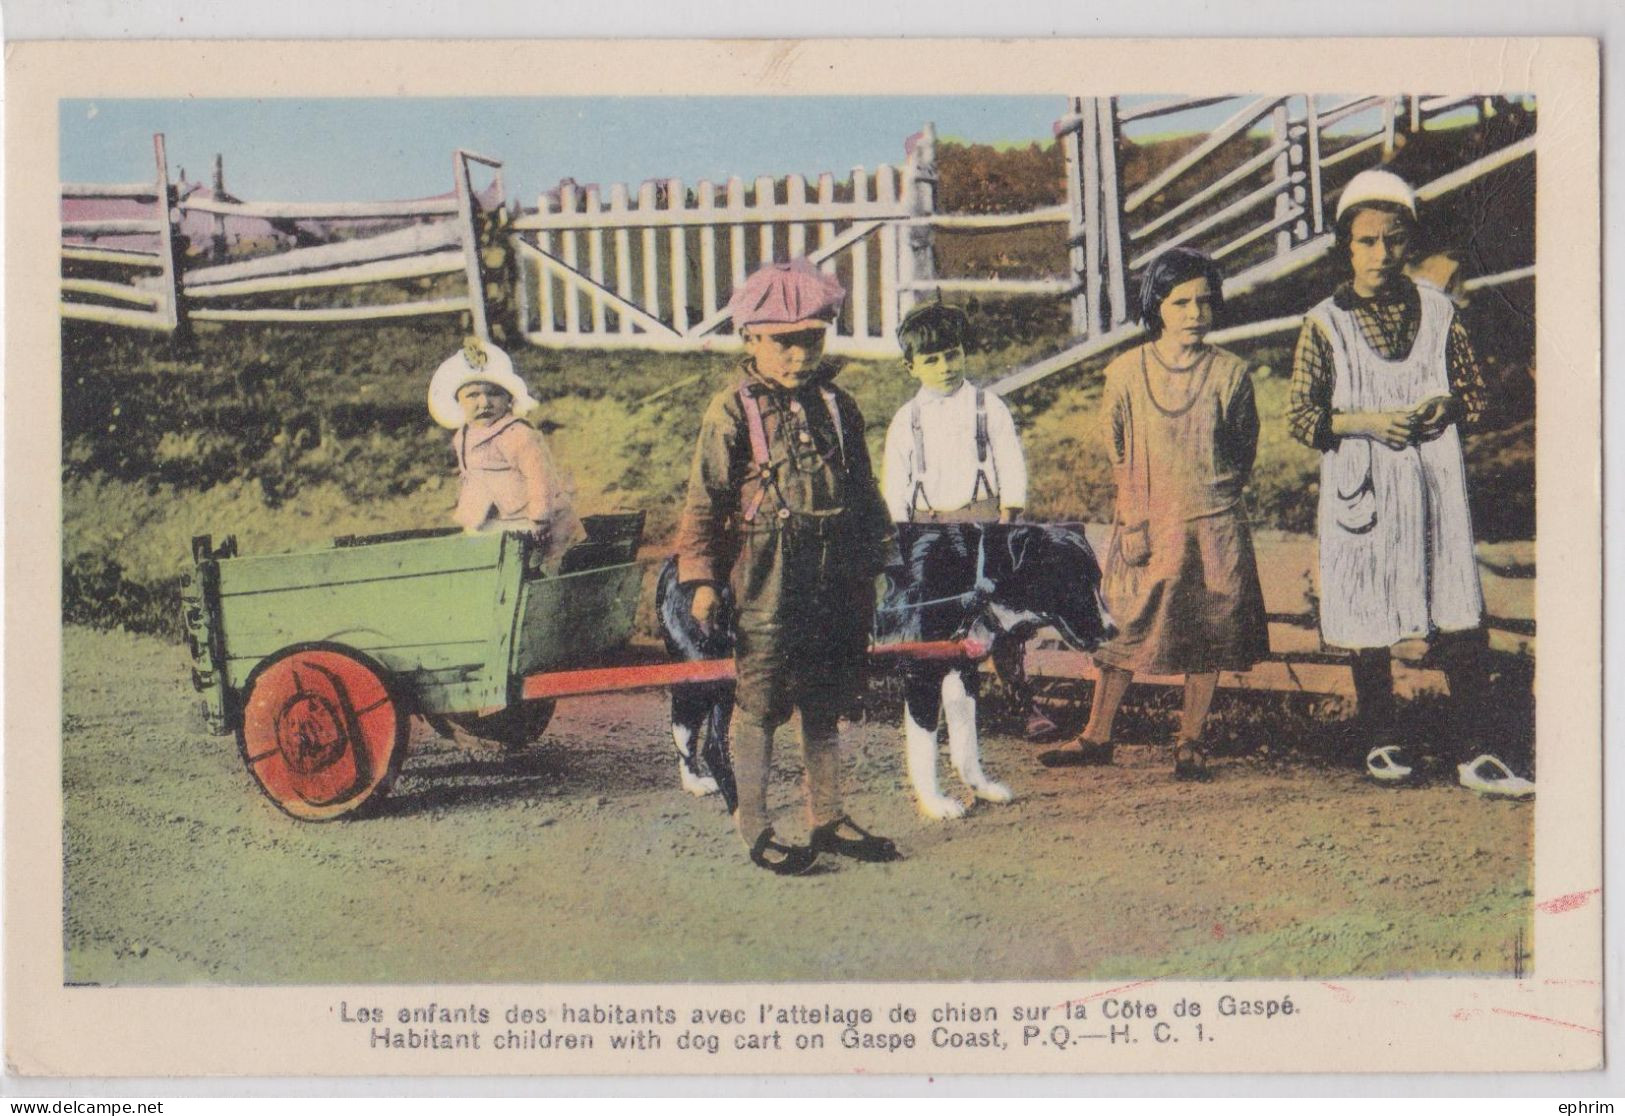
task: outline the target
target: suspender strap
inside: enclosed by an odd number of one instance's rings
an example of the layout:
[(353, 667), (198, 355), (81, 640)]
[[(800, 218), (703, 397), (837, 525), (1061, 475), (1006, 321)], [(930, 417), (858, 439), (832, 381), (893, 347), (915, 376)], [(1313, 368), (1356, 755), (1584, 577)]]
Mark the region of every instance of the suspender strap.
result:
[(975, 438), (978, 464), (987, 462), (989, 441), (987, 416), (985, 402), (985, 391), (979, 387), (975, 390)]
[(743, 517), (746, 522), (753, 522), (766, 494), (771, 475), (769, 454), (763, 419), (759, 405), (747, 386), (742, 386), (738, 393), (746, 423), (758, 485), (757, 491), (749, 507), (744, 510)]
[(910, 402), (910, 418), (914, 447), (914, 456), (912, 474), (914, 481), (909, 503), (909, 513), (911, 522), (916, 511), (923, 505), (927, 511), (933, 510), (925, 493), (923, 482), (925, 471), (925, 447), (920, 404), (917, 397)]
[(844, 438), (844, 431), (837, 398), (833, 390), (826, 386), (821, 386), (819, 390), (830, 416), (835, 432), (843, 470), (846, 468), (846, 452)]

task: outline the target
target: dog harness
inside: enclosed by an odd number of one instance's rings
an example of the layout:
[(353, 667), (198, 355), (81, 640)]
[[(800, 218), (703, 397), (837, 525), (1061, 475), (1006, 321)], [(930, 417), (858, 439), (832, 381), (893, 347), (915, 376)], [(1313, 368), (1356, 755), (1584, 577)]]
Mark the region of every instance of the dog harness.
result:
[[(989, 438), (984, 388), (976, 387), (975, 392), (975, 439), (978, 467), (969, 503), (973, 503), (982, 498), (993, 499), (998, 495), (987, 476), (985, 467), (988, 457)], [(914, 444), (914, 473), (915, 481), (909, 504), (910, 521), (923, 504), (925, 512), (935, 512), (925, 494), (923, 479), (927, 471), (924, 436), (920, 404), (917, 397), (911, 402), (910, 421)]]
[[(779, 497), (780, 505), (778, 519), (788, 519), (791, 513), (779, 489), (775, 471), (771, 461), (761, 408), (749, 384), (741, 385), (738, 392), (751, 446), (754, 469), (753, 477), (758, 483), (757, 493), (742, 515), (745, 522), (754, 522), (770, 486)], [(820, 385), (818, 390), (834, 426), (842, 470), (846, 469), (846, 456), (844, 434), (837, 398), (833, 390), (826, 385)], [(799, 400), (791, 396), (788, 409), (800, 420), (799, 441), (809, 444), (812, 440), (804, 410)]]

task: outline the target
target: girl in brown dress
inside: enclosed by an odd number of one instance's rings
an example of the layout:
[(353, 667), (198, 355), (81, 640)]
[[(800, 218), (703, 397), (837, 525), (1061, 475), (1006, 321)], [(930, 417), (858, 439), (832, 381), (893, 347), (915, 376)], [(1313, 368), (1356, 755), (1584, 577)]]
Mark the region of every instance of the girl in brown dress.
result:
[(1088, 724), (1074, 746), (1041, 755), (1046, 766), (1111, 762), (1113, 720), (1134, 674), (1185, 675), (1183, 715), (1175, 749), (1175, 778), (1194, 779), (1207, 776), (1202, 733), (1220, 670), (1246, 670), (1268, 654), (1267, 621), (1242, 495), (1254, 461), (1259, 423), (1248, 367), (1243, 358), (1205, 343), (1216, 314), (1222, 310), (1221, 275), (1215, 262), (1196, 250), (1175, 247), (1157, 258), (1143, 277), (1139, 311), (1152, 339), (1115, 359), (1106, 369), (1102, 416), (1117, 487), (1117, 509), (1102, 590), (1120, 634), (1093, 654), (1099, 673)]

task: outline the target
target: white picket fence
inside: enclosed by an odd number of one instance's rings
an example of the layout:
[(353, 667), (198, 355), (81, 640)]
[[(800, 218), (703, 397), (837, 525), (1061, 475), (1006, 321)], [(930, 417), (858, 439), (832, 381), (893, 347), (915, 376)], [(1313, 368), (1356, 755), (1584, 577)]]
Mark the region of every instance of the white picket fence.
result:
[[(63, 185), (62, 198), (168, 198), (150, 220), (63, 221), (63, 261), (122, 266), (133, 272), (129, 282), (63, 277), (61, 311), (63, 318), (169, 331), (189, 322), (287, 323), (296, 325), (373, 321), (467, 312), (476, 334), (490, 337), (478, 237), (478, 204), (471, 180), (471, 164), (482, 164), (495, 170), (494, 202), (501, 204), (501, 162), (462, 149), (453, 153), (454, 189), (450, 198), (397, 202), (241, 203), (201, 197), (178, 197), (168, 185), (163, 135), (153, 137), (158, 168), (155, 186)], [(185, 212), (204, 212), (219, 221), (235, 216), (275, 221), (320, 221), (338, 224), (396, 222), (390, 231), (183, 271), (174, 249), (179, 222)], [(462, 274), (464, 291), (454, 296), (310, 307), (233, 306), (233, 301), (265, 295), (330, 290)], [(103, 237), (149, 235), (158, 243), (151, 249), (112, 248), (72, 243)], [(135, 311), (109, 302), (137, 304)]]
[(934, 275), (929, 240), (911, 232), (911, 220), (932, 213), (935, 198), (934, 137), (928, 126), (903, 167), (855, 168), (840, 186), (829, 172), (811, 181), (795, 173), (782, 180), (760, 177), (749, 188), (736, 176), (722, 185), (702, 180), (690, 190), (679, 180), (645, 181), (635, 192), (623, 184), (581, 189), (569, 181), (541, 197), (537, 212), (513, 223), (521, 265), (521, 328), (530, 341), (544, 346), (676, 350), (727, 347), (738, 342), (724, 330), (730, 293), (764, 262), (805, 256), (842, 281), (849, 295), (828, 346), (831, 351), (861, 354), (894, 353), (896, 324)]

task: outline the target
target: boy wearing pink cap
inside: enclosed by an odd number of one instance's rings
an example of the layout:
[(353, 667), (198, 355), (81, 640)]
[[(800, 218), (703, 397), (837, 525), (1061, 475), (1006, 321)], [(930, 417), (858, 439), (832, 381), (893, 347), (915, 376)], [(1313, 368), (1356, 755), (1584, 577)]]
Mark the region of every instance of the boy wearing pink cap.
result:
[[(824, 851), (877, 862), (899, 858), (894, 843), (858, 828), (842, 811), (837, 722), (840, 711), (858, 689), (872, 622), (874, 583), (893, 545), (891, 520), (876, 484), (864, 438), (864, 421), (852, 397), (832, 384), (834, 369), (822, 360), (825, 335), (846, 294), (837, 281), (803, 260), (763, 265), (735, 292), (729, 307), (746, 352), (733, 383), (712, 398), (702, 422), (677, 539), (679, 581), (694, 588), (693, 616), (705, 628), (719, 621), (721, 585), (731, 585), (736, 603), (736, 704), (730, 728), (730, 755), (738, 789), (737, 827), (754, 863), (784, 875), (806, 872)], [(799, 711), (812, 838), (806, 848), (777, 840), (765, 806), (774, 731)]]

